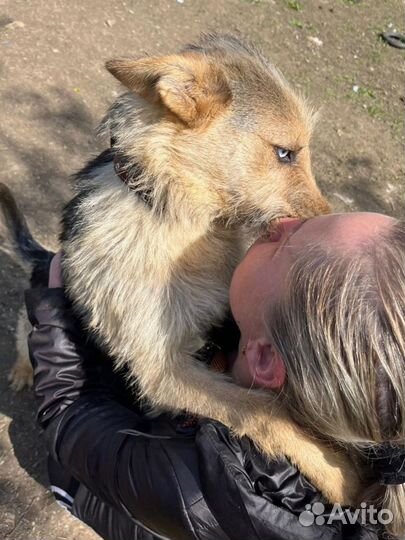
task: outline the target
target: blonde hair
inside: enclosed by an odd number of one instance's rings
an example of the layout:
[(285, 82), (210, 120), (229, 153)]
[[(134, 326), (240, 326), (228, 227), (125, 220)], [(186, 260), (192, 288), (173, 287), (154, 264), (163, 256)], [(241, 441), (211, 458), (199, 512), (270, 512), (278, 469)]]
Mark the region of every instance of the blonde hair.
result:
[[(286, 404), (297, 422), (319, 435), (344, 444), (357, 455), (365, 455), (365, 448), (387, 442), (405, 445), (405, 221), (397, 221), (377, 238), (370, 241), (355, 252), (346, 253), (330, 252), (314, 247), (297, 258), (289, 275), (287, 292), (279, 302), (271, 308), (268, 319), (268, 329), (274, 346), (278, 349), (286, 364), (287, 380), (283, 395)], [(397, 537), (405, 534), (405, 485), (381, 485), (370, 464), (371, 485), (363, 496), (364, 502), (373, 503), (392, 511), (394, 518), (386, 530)]]

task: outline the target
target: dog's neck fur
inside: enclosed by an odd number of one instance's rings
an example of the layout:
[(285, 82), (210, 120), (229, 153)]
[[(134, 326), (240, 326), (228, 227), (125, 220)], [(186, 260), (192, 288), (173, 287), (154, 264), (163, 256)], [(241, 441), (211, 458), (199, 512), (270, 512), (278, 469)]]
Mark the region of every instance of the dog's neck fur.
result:
[(166, 130), (155, 130), (155, 124), (161, 121), (161, 113), (149, 105), (141, 98), (129, 92), (120, 97), (107, 114), (98, 131), (113, 138), (115, 150), (124, 164), (123, 168), (127, 177), (126, 183), (130, 189), (139, 194), (149, 202), (152, 212), (159, 218), (174, 223), (201, 228), (206, 230), (220, 219), (223, 228), (225, 222), (231, 227), (232, 218), (222, 215), (223, 203), (223, 195), (213, 180), (207, 189), (208, 179), (195, 171), (179, 175), (175, 165), (174, 139), (178, 134), (178, 127), (173, 126), (173, 122), (167, 122)]
[(115, 147), (115, 141), (114, 137), (111, 137), (111, 148), (114, 154), (113, 160), (114, 170), (119, 179), (131, 190), (135, 191), (140, 198), (148, 207), (153, 208), (153, 198), (151, 189), (145, 190), (141, 190), (137, 189), (137, 179), (142, 176), (142, 170), (141, 166), (132, 164), (126, 160), (125, 156), (121, 154)]

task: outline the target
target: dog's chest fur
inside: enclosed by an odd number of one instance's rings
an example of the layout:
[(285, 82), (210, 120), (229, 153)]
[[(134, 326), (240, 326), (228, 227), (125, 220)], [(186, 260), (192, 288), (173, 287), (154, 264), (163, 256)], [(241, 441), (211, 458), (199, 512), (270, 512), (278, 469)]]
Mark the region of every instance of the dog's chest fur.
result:
[(237, 237), (235, 230), (229, 232), (223, 228), (191, 223), (167, 222), (164, 216), (157, 217), (138, 195), (128, 190), (115, 174), (111, 161), (90, 173), (86, 187), (69, 205), (65, 214), (64, 249), (65, 253), (64, 270), (68, 293), (89, 327), (108, 347), (119, 362), (124, 362), (134, 354), (134, 350), (143, 351), (156, 347), (166, 354), (169, 349), (181, 349), (192, 354), (202, 346), (205, 333), (212, 324), (219, 324), (225, 315), (228, 304), (228, 290), (233, 271), (242, 254), (242, 243)]

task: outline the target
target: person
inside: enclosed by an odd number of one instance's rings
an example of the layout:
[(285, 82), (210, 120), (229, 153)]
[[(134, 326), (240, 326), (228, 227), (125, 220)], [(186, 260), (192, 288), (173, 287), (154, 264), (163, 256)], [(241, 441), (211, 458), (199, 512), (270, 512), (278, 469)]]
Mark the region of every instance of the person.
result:
[(86, 335), (63, 292), (59, 255), (52, 260), (48, 287), (26, 290), (26, 305), (33, 329), (29, 337), (30, 356), (34, 369), (34, 388), (38, 403), (38, 421), (44, 430), (49, 456), (49, 476), (56, 497), (77, 517), (106, 539), (123, 540), (183, 539), (280, 540), (376, 539), (387, 533), (400, 538), (405, 529), (405, 222), (377, 214), (359, 213), (322, 216), (306, 220), (281, 220), (277, 227), (254, 243), (234, 273), (230, 290), (231, 310), (240, 332), (237, 352), (228, 356), (229, 369), (238, 384), (277, 392), (296, 421), (316, 437), (326, 438), (345, 446), (367, 472), (368, 481), (362, 502), (388, 510), (393, 515), (389, 524), (344, 520), (302, 521), (302, 514), (321, 502), (327, 513), (328, 503), (287, 459), (267, 460), (247, 438), (235, 439), (226, 427), (208, 419), (173, 418), (165, 413), (152, 419), (124, 387), (122, 374), (113, 374), (110, 360)]

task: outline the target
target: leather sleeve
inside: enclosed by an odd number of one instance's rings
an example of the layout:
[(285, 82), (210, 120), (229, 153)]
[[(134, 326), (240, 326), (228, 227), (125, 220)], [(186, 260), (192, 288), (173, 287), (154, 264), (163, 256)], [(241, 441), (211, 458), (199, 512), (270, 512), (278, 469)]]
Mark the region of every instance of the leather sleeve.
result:
[(85, 486), (100, 510), (102, 502), (161, 538), (223, 540), (227, 539), (208, 509), (201, 495), (197, 456), (193, 438), (187, 439), (149, 433), (148, 422), (140, 415), (117, 401), (109, 385), (105, 383), (96, 358), (91, 358), (92, 348), (83, 343), (82, 331), (61, 289), (31, 289), (26, 292), (26, 306), (33, 329), (28, 340), (31, 360), (34, 368), (34, 388), (38, 404), (38, 421), (44, 429), (47, 448), (53, 459), (60, 464)]
[[(196, 443), (199, 454), (200, 472), (204, 497), (220, 525), (231, 540), (240, 540), (246, 538), (250, 540), (374, 540), (379, 539), (377, 530), (371, 526), (367, 527), (356, 523), (352, 525), (342, 520), (328, 520), (333, 506), (326, 503), (322, 496), (298, 470), (283, 458), (268, 460), (257, 450), (248, 438), (238, 439), (231, 436), (228, 429), (221, 424), (211, 421), (204, 421), (196, 437)], [(324, 507), (324, 519), (321, 525), (314, 524), (315, 518), (309, 511), (314, 503), (321, 503)]]

